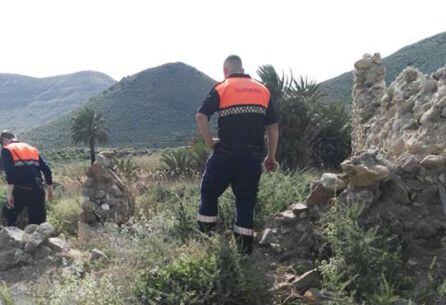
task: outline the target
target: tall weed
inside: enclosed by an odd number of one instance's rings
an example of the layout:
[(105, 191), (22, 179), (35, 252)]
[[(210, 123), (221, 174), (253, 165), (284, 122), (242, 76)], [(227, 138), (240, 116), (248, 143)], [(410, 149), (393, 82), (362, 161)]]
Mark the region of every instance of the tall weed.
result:
[(144, 304), (175, 305), (180, 304), (199, 305), (236, 305), (240, 304), (253, 305), (264, 304), (267, 297), (265, 290), (265, 282), (254, 269), (253, 265), (238, 253), (234, 240), (228, 236), (214, 239), (204, 246), (203, 250), (193, 255), (188, 254), (181, 256), (161, 268), (148, 270), (143, 276), (136, 292), (139, 300)]
[(344, 291), (347, 295), (352, 294), (357, 300), (361, 300), (375, 304), (388, 304), (384, 303), (375, 303), (378, 299), (385, 300), (394, 300), (394, 288), (401, 284), (401, 275), (402, 261), (399, 247), (395, 248), (390, 245), (396, 244), (391, 237), (381, 235), (378, 227), (366, 229), (359, 224), (359, 218), (364, 208), (363, 204), (344, 204), (336, 203), (323, 219), (325, 237), (331, 246), (332, 257), (322, 263), (320, 269), (323, 276), (323, 285), (325, 289), (332, 291)]

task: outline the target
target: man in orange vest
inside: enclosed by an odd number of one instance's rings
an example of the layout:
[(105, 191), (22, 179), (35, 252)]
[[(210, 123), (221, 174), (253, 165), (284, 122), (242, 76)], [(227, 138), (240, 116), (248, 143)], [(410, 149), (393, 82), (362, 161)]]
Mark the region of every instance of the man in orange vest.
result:
[(4, 131), (0, 135), (0, 141), (2, 146), (1, 157), (8, 185), (7, 196), (7, 202), (3, 209), (3, 213), (6, 218), (8, 226), (16, 226), (17, 217), (24, 208), (28, 207), (28, 214), (29, 224), (40, 224), (46, 221), (45, 194), (41, 173), (43, 172), (47, 186), (48, 194), (48, 200), (51, 201), (53, 197), (52, 178), (52, 174), (50, 169), (46, 162), (42, 159), (37, 149), (25, 143), (18, 141), (12, 132)]
[[(232, 55), (225, 60), (223, 69), (225, 80), (217, 84), (210, 92), (200, 108), (196, 116), (198, 128), (208, 147), (214, 150), (207, 162), (201, 185), (201, 199), (198, 216), (198, 223), (200, 231), (208, 233), (214, 230), (217, 222), (219, 196), (230, 186), (235, 196), (237, 216), (234, 228), (234, 235), (243, 253), (248, 254), (252, 253), (254, 212), (259, 182), (262, 170), (262, 160), (267, 170), (274, 170), (276, 162), (275, 158), (278, 141), (278, 119), (270, 97), (270, 93), (264, 85), (252, 79), (249, 75), (245, 74), (240, 57)], [(219, 112), (218, 121), (218, 138), (212, 138), (209, 128), (209, 118), (215, 112)], [(267, 153), (264, 159), (264, 140), (265, 130), (267, 138)]]

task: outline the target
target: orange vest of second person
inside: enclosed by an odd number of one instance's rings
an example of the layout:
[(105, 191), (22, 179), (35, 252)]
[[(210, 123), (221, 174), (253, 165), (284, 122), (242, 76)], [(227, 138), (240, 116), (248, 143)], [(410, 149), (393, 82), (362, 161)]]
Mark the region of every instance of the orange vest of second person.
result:
[(25, 143), (19, 142), (15, 142), (3, 147), (10, 152), (12, 159), (14, 167), (27, 166), (39, 166), (39, 153), (37, 149)]
[[(255, 106), (245, 111), (251, 110), (249, 112), (255, 111), (256, 107), (260, 107), (263, 111), (259, 113), (264, 113), (268, 107), (270, 98), (270, 93), (266, 87), (258, 82), (250, 78), (241, 78), (235, 77), (233, 78), (228, 78), (216, 86), (215, 89), (218, 93), (220, 98), (220, 110), (228, 109), (228, 108), (240, 106)], [(241, 108), (242, 113), (244, 112)]]

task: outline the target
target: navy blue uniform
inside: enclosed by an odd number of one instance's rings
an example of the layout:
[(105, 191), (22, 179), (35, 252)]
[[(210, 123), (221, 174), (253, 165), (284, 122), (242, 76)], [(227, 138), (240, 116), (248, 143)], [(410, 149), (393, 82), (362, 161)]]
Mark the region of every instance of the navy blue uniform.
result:
[(216, 85), (208, 95), (198, 112), (204, 114), (209, 117), (218, 111), (219, 115), (218, 122), (218, 135), (221, 142), (217, 144), (206, 165), (201, 184), (201, 200), (199, 208), (198, 221), (200, 230), (204, 232), (213, 230), (217, 221), (219, 196), (230, 186), (236, 198), (237, 217), (234, 228), (235, 235), (241, 242), (246, 253), (250, 253), (252, 249), (254, 211), (264, 155), (264, 142), (265, 126), (274, 124), (278, 122), (276, 113), (270, 99), (270, 93), (266, 87), (244, 74), (237, 74), (229, 77), (223, 82)]
[(13, 193), (14, 203), (14, 207), (10, 208), (5, 205), (3, 209), (3, 213), (6, 217), (8, 226), (15, 226), (18, 216), (23, 209), (27, 206), (28, 212), (29, 224), (39, 224), (46, 221), (45, 196), (42, 179), (42, 172), (44, 175), (46, 184), (52, 185), (52, 174), (48, 165), (41, 157), (37, 150), (33, 147), (25, 143), (18, 142), (14, 142), (4, 147), (1, 152), (2, 163), (5, 171), (7, 183), (14, 186)]

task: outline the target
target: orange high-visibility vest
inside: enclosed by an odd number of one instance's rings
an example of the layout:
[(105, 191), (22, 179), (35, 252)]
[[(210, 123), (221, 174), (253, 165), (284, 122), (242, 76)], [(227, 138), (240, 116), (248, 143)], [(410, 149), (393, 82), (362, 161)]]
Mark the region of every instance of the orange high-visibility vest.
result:
[(39, 166), (39, 153), (37, 149), (25, 143), (19, 142), (13, 142), (3, 148), (8, 150), (11, 154), (14, 166), (18, 166), (29, 165)]
[(260, 83), (250, 78), (244, 77), (231, 77), (226, 79), (215, 87), (215, 90), (219, 93), (220, 103), (219, 108), (221, 110), (232, 107), (242, 106), (259, 106), (267, 110), (270, 99), (270, 94), (268, 89)]

